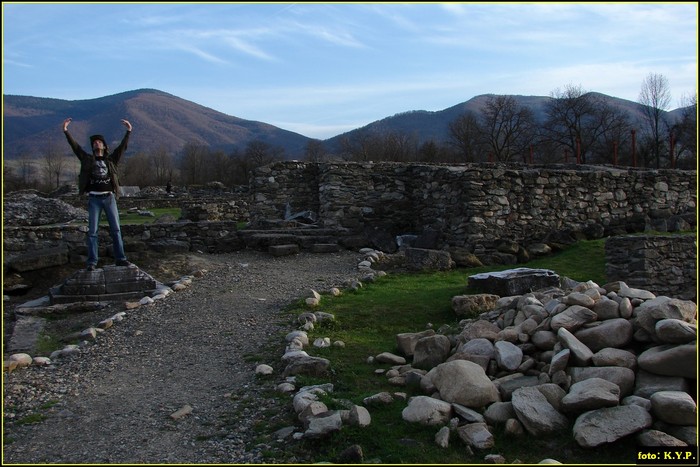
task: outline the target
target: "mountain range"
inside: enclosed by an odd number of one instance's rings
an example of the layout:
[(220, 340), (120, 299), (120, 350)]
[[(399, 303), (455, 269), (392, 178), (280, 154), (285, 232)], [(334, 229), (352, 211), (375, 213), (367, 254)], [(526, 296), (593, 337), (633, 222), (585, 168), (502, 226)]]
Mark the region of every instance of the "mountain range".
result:
[[(86, 145), (90, 134), (101, 133), (108, 137), (110, 146), (116, 146), (125, 130), (119, 119), (126, 118), (137, 128), (130, 140), (130, 153), (163, 150), (176, 153), (189, 143), (208, 145), (213, 150), (222, 150), (227, 153), (236, 148), (242, 151), (251, 141), (261, 141), (273, 147), (283, 148), (286, 159), (301, 159), (311, 138), (261, 122), (234, 117), (155, 89), (140, 89), (104, 97), (86, 100), (65, 100), (27, 96), (3, 95), (3, 158), (7, 160), (23, 156), (38, 157), (49, 149), (61, 151), (66, 150), (65, 139), (61, 131), (63, 121), (67, 116), (73, 119), (69, 129), (76, 140)], [(409, 111), (390, 116), (349, 132), (322, 141), (326, 150), (333, 152), (339, 148), (341, 139), (348, 138), (361, 131), (388, 131), (415, 135), (419, 144), (431, 140), (441, 142), (449, 140), (449, 124), (466, 111), (480, 112), (490, 95), (482, 95), (440, 111)], [(543, 118), (545, 105), (552, 97), (534, 96), (513, 96), (520, 105), (530, 108), (538, 120)], [(632, 121), (641, 119), (643, 106), (635, 102), (599, 94), (610, 103), (628, 113)], [(682, 108), (667, 113), (672, 120), (678, 117)]]

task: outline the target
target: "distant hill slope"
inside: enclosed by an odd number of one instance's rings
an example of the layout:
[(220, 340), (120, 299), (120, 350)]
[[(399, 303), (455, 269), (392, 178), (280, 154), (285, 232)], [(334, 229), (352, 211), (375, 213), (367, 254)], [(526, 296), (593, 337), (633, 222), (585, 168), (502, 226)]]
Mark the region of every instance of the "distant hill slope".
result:
[(61, 152), (67, 148), (60, 126), (66, 117), (74, 118), (69, 128), (77, 141), (86, 147), (89, 135), (97, 133), (105, 135), (112, 147), (118, 143), (125, 130), (120, 120), (126, 117), (134, 126), (134, 131), (130, 140), (130, 153), (147, 152), (163, 147), (170, 151), (179, 151), (186, 143), (195, 142), (228, 152), (237, 147), (242, 151), (250, 141), (259, 140), (276, 147), (284, 147), (287, 158), (300, 158), (308, 141), (308, 137), (264, 123), (234, 117), (157, 90), (142, 89), (94, 99), (69, 101), (57, 99), (4, 95), (3, 157), (10, 159), (15, 158), (25, 152), (31, 154), (43, 151), (47, 144), (57, 144)]
[[(4, 108), (3, 158), (12, 160), (24, 153), (35, 155), (45, 153), (47, 147), (55, 147), (59, 152), (68, 150), (60, 126), (66, 116), (74, 119), (69, 129), (79, 143), (87, 145), (89, 134), (104, 133), (113, 147), (121, 138), (125, 129), (120, 122), (121, 118), (129, 118), (135, 129), (130, 142), (130, 153), (149, 152), (162, 148), (170, 152), (178, 152), (189, 142), (203, 143), (216, 150), (221, 149), (227, 153), (237, 147), (242, 152), (250, 141), (258, 140), (275, 147), (283, 147), (287, 159), (302, 159), (309, 139), (311, 138), (264, 123), (236, 118), (155, 89), (141, 89), (94, 99), (72, 101), (24, 96), (4, 95)], [(439, 143), (449, 141), (449, 124), (466, 111), (480, 112), (490, 95), (481, 95), (440, 111), (433, 112), (418, 110), (400, 113), (323, 141), (325, 149), (330, 152), (338, 152), (342, 138), (351, 138), (364, 131), (393, 132), (415, 135), (419, 144), (431, 140)], [(538, 120), (543, 120), (545, 105), (552, 98), (541, 96), (513, 96), (519, 104), (530, 108)], [(642, 119), (642, 106), (638, 103), (605, 95), (597, 94), (628, 114), (632, 120)], [(681, 108), (667, 113), (672, 121), (679, 117)]]
[[(336, 151), (340, 149), (342, 139), (347, 138), (351, 139), (362, 132), (379, 133), (395, 132), (401, 134), (410, 134), (415, 136), (419, 144), (432, 140), (436, 142), (444, 142), (450, 140), (449, 129), (449, 124), (465, 112), (471, 111), (478, 115), (483, 109), (487, 100), (495, 94), (486, 94), (477, 96), (467, 101), (439, 111), (430, 112), (426, 111), (414, 111), (401, 113), (371, 123), (363, 127), (341, 134), (329, 139), (324, 142), (327, 150)], [(631, 121), (642, 125), (643, 114), (642, 107), (639, 103), (597, 93), (593, 93), (629, 115)], [(553, 98), (544, 96), (525, 96), (513, 95), (518, 104), (530, 109), (538, 122), (546, 120), (546, 104)], [(679, 118), (681, 108), (667, 113), (670, 120), (674, 121)]]

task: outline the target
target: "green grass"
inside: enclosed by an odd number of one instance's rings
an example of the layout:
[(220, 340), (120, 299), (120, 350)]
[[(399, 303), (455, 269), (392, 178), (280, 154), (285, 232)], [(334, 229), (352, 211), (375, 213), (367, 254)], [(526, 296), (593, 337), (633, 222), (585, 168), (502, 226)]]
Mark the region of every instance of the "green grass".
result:
[[(346, 291), (338, 297), (324, 296), (318, 310), (334, 314), (335, 321), (320, 325), (308, 333), (310, 343), (320, 337), (330, 337), (331, 341), (342, 340), (345, 348), (332, 347), (320, 349), (310, 346), (306, 352), (331, 360), (331, 378), (298, 377), (297, 386), (332, 382), (334, 386), (333, 399), (347, 400), (362, 406), (364, 398), (382, 391), (407, 393), (408, 397), (422, 394), (416, 389), (388, 385), (386, 376), (373, 374), (376, 368), (390, 368), (388, 364), (367, 364), (367, 358), (385, 351), (398, 353), (395, 334), (425, 330), (429, 322), (435, 330), (446, 325), (456, 332), (458, 320), (451, 308), (452, 296), (481, 292), (468, 287), (468, 277), (473, 274), (520, 267), (551, 269), (560, 275), (580, 281), (592, 280), (600, 285), (605, 283), (604, 239), (577, 243), (566, 250), (525, 264), (493, 266), (420, 274), (390, 274), (355, 291)], [(418, 464), (483, 463), (485, 454), (502, 454), (508, 464), (518, 459), (525, 463), (536, 463), (546, 458), (553, 458), (566, 463), (634, 463), (636, 450), (632, 443), (618, 442), (611, 446), (587, 450), (576, 445), (570, 428), (556, 435), (537, 438), (527, 435), (521, 438), (509, 438), (498, 427), (494, 435), (496, 446), (488, 451), (469, 455), (463, 443), (453, 432), (448, 449), (438, 448), (433, 439), (439, 427), (425, 427), (403, 421), (400, 413), (407, 405), (405, 401), (398, 400), (386, 407), (368, 407), (373, 421), (368, 428), (344, 426), (341, 431), (322, 441), (306, 440), (284, 445), (284, 451), (278, 453), (280, 460), (292, 455), (300, 462), (333, 462), (341, 451), (353, 444), (361, 445), (366, 461), (376, 460), (381, 463), (414, 463)], [(299, 299), (286, 310), (292, 317), (309, 310), (304, 301)]]
[[(120, 211), (120, 225), (139, 225), (153, 223), (163, 216), (172, 216), (177, 221), (181, 215), (181, 208), (154, 208), (152, 209), (147, 209), (147, 211), (151, 212), (155, 215), (153, 217), (147, 216), (142, 216), (137, 213), (129, 213), (125, 211)], [(107, 225), (108, 223), (104, 214), (101, 218), (100, 225)]]
[(39, 336), (36, 343), (35, 348), (35, 354), (38, 356), (48, 356), (54, 351), (60, 348), (65, 344), (55, 335), (42, 332)]

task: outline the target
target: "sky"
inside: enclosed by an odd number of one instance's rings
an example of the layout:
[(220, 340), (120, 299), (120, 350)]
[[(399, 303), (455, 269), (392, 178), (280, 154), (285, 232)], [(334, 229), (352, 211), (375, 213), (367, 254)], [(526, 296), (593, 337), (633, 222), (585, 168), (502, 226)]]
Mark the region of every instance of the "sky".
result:
[(57, 3), (3, 2), (2, 94), (74, 100), (92, 99), (144, 88), (156, 89), (238, 118), (263, 122), (313, 138), (326, 139), (399, 113), (416, 110), (439, 111), (484, 94), (547, 96), (571, 86), (638, 102), (643, 80), (651, 73), (663, 75), (669, 82), (673, 110), (698, 91), (698, 2), (635, 3), (373, 3), (369, 2), (323, 3)]

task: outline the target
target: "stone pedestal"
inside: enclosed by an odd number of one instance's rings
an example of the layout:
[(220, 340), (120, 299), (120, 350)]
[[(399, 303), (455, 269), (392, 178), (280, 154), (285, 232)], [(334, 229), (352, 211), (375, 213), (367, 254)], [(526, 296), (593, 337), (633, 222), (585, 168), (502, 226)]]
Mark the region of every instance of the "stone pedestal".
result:
[(527, 294), (526, 293), (548, 287), (560, 287), (560, 277), (553, 271), (545, 269), (521, 268), (516, 268), (497, 272), (483, 273), (469, 276), (468, 282), (470, 286), (474, 286), (487, 293), (498, 295), (502, 297)]
[(128, 266), (118, 266), (110, 265), (90, 271), (84, 269), (77, 271), (63, 283), (50, 289), (49, 293), (51, 304), (91, 301), (120, 301), (138, 298), (152, 294), (157, 288), (157, 281), (151, 276), (134, 265)]

